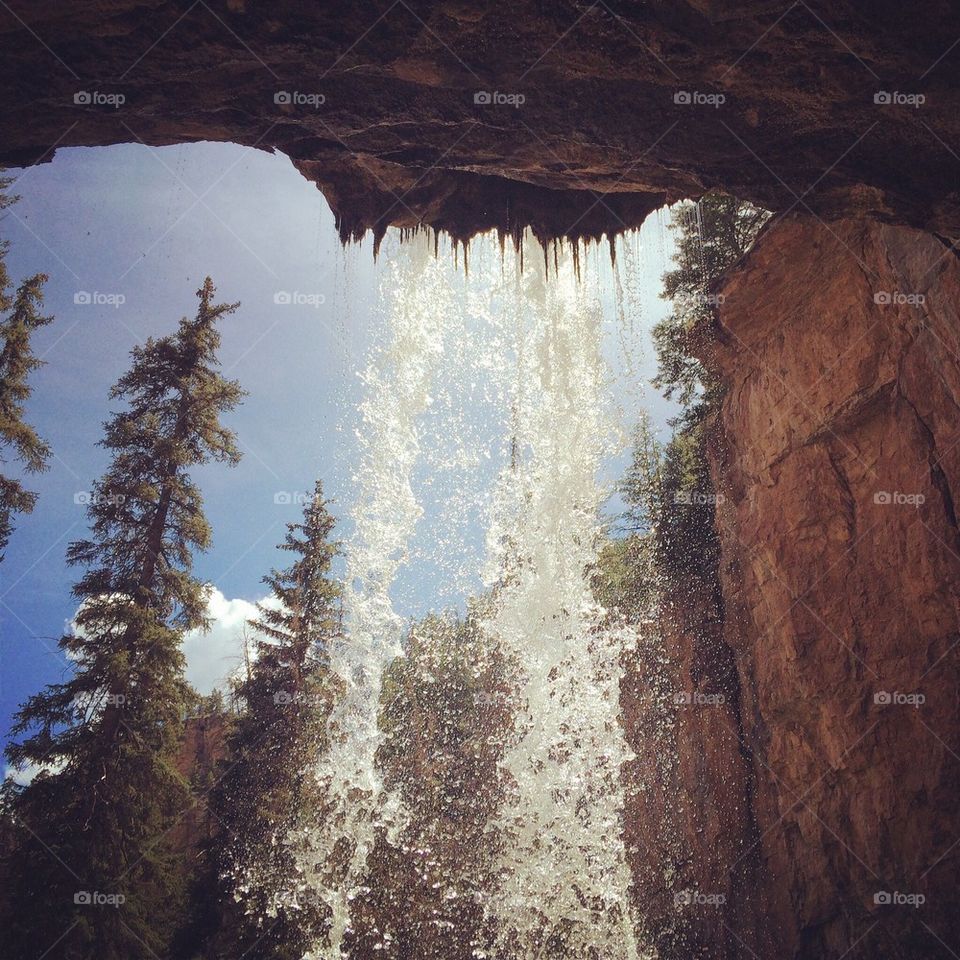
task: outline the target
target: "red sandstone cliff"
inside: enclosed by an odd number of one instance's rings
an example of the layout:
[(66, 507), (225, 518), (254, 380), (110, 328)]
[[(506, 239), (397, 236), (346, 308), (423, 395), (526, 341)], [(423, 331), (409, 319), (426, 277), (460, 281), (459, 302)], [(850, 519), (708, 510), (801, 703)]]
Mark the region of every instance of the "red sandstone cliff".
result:
[[(727, 391), (712, 437), (711, 464), (717, 488), (726, 495), (718, 510), (725, 623), (713, 649), (732, 651), (739, 691), (738, 716), (688, 727), (679, 738), (688, 766), (702, 756), (708, 801), (687, 820), (686, 838), (695, 858), (724, 857), (752, 837), (730, 867), (755, 857), (753, 874), (730, 883), (731, 901), (721, 922), (743, 942), (741, 955), (784, 958), (952, 956), (960, 931), (957, 907), (960, 734), (957, 721), (960, 544), (954, 503), (960, 487), (960, 264), (952, 251), (929, 233), (859, 221), (825, 223), (793, 215), (770, 226), (725, 282), (708, 362), (722, 375)], [(746, 769), (728, 746), (735, 725), (742, 726)], [(680, 785), (697, 805), (697, 778), (687, 769)], [(710, 762), (725, 756), (725, 770)]]
[(184, 811), (174, 828), (171, 835), (174, 846), (184, 852), (185, 859), (195, 856), (200, 845), (218, 831), (216, 819), (208, 807), (209, 791), (221, 773), (218, 767), (226, 758), (226, 736), (229, 725), (229, 717), (223, 714), (208, 714), (186, 718), (182, 743), (176, 765), (179, 772), (191, 786), (192, 802)]

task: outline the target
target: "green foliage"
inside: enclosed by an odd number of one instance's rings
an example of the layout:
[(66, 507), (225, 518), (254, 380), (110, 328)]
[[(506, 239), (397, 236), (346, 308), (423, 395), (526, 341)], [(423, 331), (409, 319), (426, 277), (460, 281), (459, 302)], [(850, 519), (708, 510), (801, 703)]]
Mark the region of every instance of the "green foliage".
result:
[(648, 413), (642, 410), (635, 430), (631, 462), (620, 485), (620, 491), (627, 505), (626, 518), (628, 530), (632, 533), (641, 534), (649, 533), (659, 514), (662, 480), (661, 476), (663, 451), (654, 434)]
[(671, 314), (655, 326), (652, 334), (658, 360), (658, 371), (653, 382), (669, 398), (675, 395), (685, 409), (698, 409), (703, 416), (717, 401), (718, 385), (695, 355), (696, 342), (711, 314), (715, 301), (712, 286), (725, 270), (744, 254), (770, 216), (768, 212), (724, 194), (707, 193), (697, 204), (687, 203), (674, 211), (672, 227), (677, 233), (675, 268), (663, 275), (664, 291), (662, 296), (672, 302)]
[[(0, 331), (0, 454), (0, 465), (4, 466), (12, 458), (20, 462), (27, 472), (44, 471), (50, 451), (47, 445), (24, 419), (24, 405), (31, 393), (27, 377), (43, 363), (32, 353), (31, 340), (34, 331), (52, 321), (52, 317), (42, 315), (43, 285), (48, 279), (45, 274), (37, 274), (26, 279), (13, 291), (5, 260), (9, 247), (9, 241), (1, 241), (0, 246)], [(5, 470), (0, 475), (0, 561), (12, 534), (14, 514), (32, 512), (36, 502), (36, 494), (25, 489), (21, 482), (7, 475)], [(12, 180), (6, 177), (0, 177), (0, 211), (18, 199), (5, 193)]]
[[(163, 952), (180, 905), (179, 872), (170, 850), (169, 831), (187, 804), (186, 786), (175, 765), (186, 695), (180, 644), (183, 631), (204, 624), (205, 588), (191, 574), (192, 549), (205, 549), (210, 538), (199, 492), (188, 470), (212, 459), (234, 463), (239, 459), (233, 436), (218, 419), (241, 399), (240, 387), (217, 374), (218, 320), (237, 305), (213, 305), (214, 286), (208, 278), (200, 292), (197, 318), (182, 320), (177, 333), (134, 349), (132, 368), (110, 394), (127, 405), (107, 423), (103, 444), (111, 453), (111, 465), (96, 486), (88, 509), (92, 536), (69, 547), (68, 562), (87, 568), (73, 589), (81, 605), (72, 628), (59, 645), (74, 667), (69, 678), (28, 699), (18, 714), (14, 733), (23, 737), (7, 751), (12, 764), (38, 766), (42, 771), (23, 789), (8, 788), (8, 806), (22, 836), (13, 855), (25, 866), (13, 897), (8, 944), (13, 957), (33, 957), (49, 948), (49, 958), (147, 959)], [(124, 898), (117, 904), (95, 902), (97, 897)]]
[(627, 538), (608, 543), (601, 554), (594, 586), (602, 605), (635, 619), (651, 608), (660, 578), (685, 574), (715, 576), (720, 551), (715, 529), (715, 494), (706, 455), (706, 441), (711, 416), (721, 397), (720, 387), (694, 353), (710, 321), (716, 298), (711, 286), (749, 247), (770, 214), (752, 205), (715, 192), (703, 197), (698, 205), (688, 204), (675, 213), (672, 227), (678, 232), (675, 268), (664, 275), (664, 297), (672, 299), (672, 312), (652, 330), (659, 365), (653, 384), (681, 403), (682, 414), (672, 422), (673, 434), (664, 446), (656, 440), (646, 413), (642, 413), (635, 436), (631, 461), (619, 489), (628, 507), (625, 514)]
[(255, 662), (235, 692), (246, 708), (229, 734), (227, 768), (210, 801), (223, 831), (216, 841), (223, 921), (215, 939), (219, 954), (243, 956), (256, 945), (256, 956), (269, 960), (298, 960), (313, 943), (322, 938), (327, 918), (321, 906), (296, 896), (290, 881), (297, 875), (292, 853), (285, 842), (292, 829), (322, 815), (323, 800), (311, 768), (326, 743), (326, 723), (333, 697), (328, 668), (328, 647), (341, 633), (341, 586), (331, 575), (331, 566), (339, 546), (330, 539), (334, 525), (319, 480), (300, 524), (290, 524), (282, 548), (297, 556), (291, 566), (264, 577), (272, 592), (272, 603), (258, 605), (259, 617), (251, 623), (257, 634)]
[(198, 294), (200, 306), (195, 320), (182, 319), (178, 333), (133, 349), (133, 367), (111, 390), (111, 398), (125, 401), (129, 407), (106, 423), (104, 445), (114, 455), (109, 470), (94, 487), (90, 509), (93, 538), (70, 545), (68, 561), (89, 568), (74, 589), (76, 597), (89, 600), (77, 621), (84, 628), (89, 617), (96, 623), (107, 597), (127, 597), (150, 606), (161, 618), (187, 630), (204, 624), (205, 588), (190, 576), (192, 549), (207, 549), (211, 532), (202, 511), (202, 498), (188, 468), (211, 460), (233, 464), (240, 460), (233, 433), (221, 425), (219, 415), (234, 408), (244, 395), (237, 382), (224, 379), (217, 371), (216, 353), (221, 341), (215, 322), (236, 310), (238, 304), (212, 304), (215, 289), (209, 277)]
[(719, 557), (719, 545), (715, 525), (715, 506), (717, 501), (706, 455), (706, 422), (698, 418), (678, 428), (664, 450), (661, 489), (661, 510), (657, 527), (656, 557), (659, 568), (665, 575), (690, 574), (713, 577)]
[(655, 563), (656, 527), (662, 512), (662, 447), (656, 439), (647, 412), (641, 411), (634, 437), (632, 459), (618, 489), (626, 505), (623, 529), (626, 536), (612, 538), (602, 546), (592, 580), (594, 594), (601, 605), (614, 616), (636, 623), (646, 615), (655, 599), (656, 591)]
[[(651, 454), (649, 443), (638, 440), (627, 484), (636, 497), (655, 504), (652, 523), (656, 533), (656, 564), (667, 575), (682, 573), (714, 576), (720, 550), (715, 529), (716, 496), (706, 457), (706, 441), (709, 422), (721, 399), (721, 386), (696, 356), (717, 301), (712, 288), (723, 272), (744, 255), (771, 214), (746, 202), (718, 193), (709, 193), (696, 204), (687, 204), (674, 214), (673, 228), (678, 232), (675, 268), (664, 275), (664, 297), (672, 301), (672, 313), (653, 329), (653, 338), (659, 366), (653, 382), (668, 398), (676, 396), (684, 411), (673, 423), (674, 433), (664, 450)], [(631, 473), (648, 476), (656, 494), (642, 493)], [(655, 472), (649, 466), (651, 459), (660, 459)]]

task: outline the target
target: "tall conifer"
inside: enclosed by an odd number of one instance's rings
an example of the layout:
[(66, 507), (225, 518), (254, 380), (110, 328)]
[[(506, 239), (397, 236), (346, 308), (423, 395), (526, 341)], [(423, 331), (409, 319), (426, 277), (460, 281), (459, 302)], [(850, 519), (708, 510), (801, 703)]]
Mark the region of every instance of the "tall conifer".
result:
[(323, 936), (326, 916), (319, 900), (303, 889), (289, 840), (296, 829), (323, 815), (323, 800), (313, 770), (326, 741), (326, 722), (333, 696), (327, 668), (329, 644), (340, 634), (341, 586), (330, 570), (339, 546), (331, 539), (334, 523), (319, 480), (300, 523), (290, 524), (281, 548), (296, 556), (291, 565), (264, 578), (271, 591), (270, 600), (258, 606), (258, 617), (250, 623), (257, 635), (256, 658), (237, 692), (246, 709), (229, 735), (228, 769), (215, 792), (213, 808), (222, 827), (219, 864), (225, 921), (219, 937), (219, 954), (256, 956), (265, 960), (297, 960)]
[[(40, 314), (43, 298), (43, 285), (49, 278), (43, 273), (25, 279), (14, 291), (5, 262), (10, 242), (0, 240), (0, 330), (0, 463), (5, 469), (0, 475), (0, 561), (13, 531), (13, 516), (18, 513), (30, 513), (35, 506), (36, 494), (25, 489), (20, 481), (7, 475), (6, 464), (11, 458), (19, 461), (27, 472), (38, 472), (45, 468), (50, 449), (24, 418), (24, 404), (31, 392), (28, 380), (29, 374), (43, 364), (31, 350), (31, 338), (34, 330), (51, 322), (52, 317)], [(18, 199), (4, 192), (11, 182), (10, 178), (0, 176), (0, 211)]]
[(17, 882), (5, 935), (11, 957), (116, 960), (144, 960), (162, 955), (178, 904), (178, 871), (168, 848), (169, 833), (187, 802), (184, 782), (174, 765), (180, 734), (185, 691), (181, 634), (205, 623), (206, 587), (192, 575), (192, 552), (209, 546), (210, 532), (190, 469), (209, 460), (236, 463), (239, 457), (232, 432), (221, 425), (220, 416), (240, 402), (241, 388), (218, 373), (219, 319), (235, 311), (237, 304), (214, 304), (214, 285), (208, 277), (200, 291), (197, 317), (182, 320), (177, 332), (134, 349), (132, 367), (110, 393), (127, 407), (107, 421), (103, 446), (112, 453), (109, 469), (95, 485), (88, 508), (91, 538), (70, 545), (67, 561), (86, 569), (73, 589), (81, 608), (60, 647), (74, 666), (69, 677), (28, 699), (18, 715), (14, 733), (23, 738), (7, 751), (12, 764), (40, 770), (26, 788), (7, 790), (8, 809), (21, 837), (15, 853)]

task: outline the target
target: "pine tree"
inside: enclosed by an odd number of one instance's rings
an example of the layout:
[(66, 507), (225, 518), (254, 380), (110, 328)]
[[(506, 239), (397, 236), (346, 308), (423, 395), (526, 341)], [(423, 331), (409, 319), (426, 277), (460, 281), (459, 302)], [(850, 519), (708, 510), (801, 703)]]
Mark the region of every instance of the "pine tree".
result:
[(467, 617), (435, 613), (412, 623), (404, 643), (406, 655), (393, 661), (386, 674), (381, 699), (380, 725), (386, 736), (377, 758), (387, 786), (400, 792), (408, 818), (397, 844), (379, 838), (370, 857), (363, 895), (354, 903), (351, 924), (354, 929), (353, 957), (393, 956), (432, 960), (480, 956), (488, 940), (482, 903), (495, 882), (497, 836), (488, 827), (503, 800), (503, 782), (498, 766), (511, 722), (506, 664), (484, 628), (483, 617), (490, 605), (489, 595), (469, 602)]
[[(43, 301), (43, 285), (49, 278), (44, 274), (37, 274), (23, 281), (14, 292), (5, 261), (9, 246), (9, 241), (0, 241), (0, 314), (6, 315), (0, 322), (0, 442), (0, 463), (5, 465), (11, 454), (28, 473), (45, 470), (50, 448), (24, 420), (24, 405), (31, 392), (28, 382), (28, 375), (43, 364), (31, 351), (31, 336), (36, 329), (51, 322), (53, 317), (41, 315), (39, 311)], [(13, 514), (31, 512), (36, 502), (36, 494), (25, 489), (22, 483), (4, 473), (0, 475), (0, 562), (13, 531)], [(0, 211), (19, 199), (6, 193), (11, 178), (0, 177)]]
[(75, 666), (72, 675), (29, 699), (18, 714), (14, 733), (24, 738), (7, 750), (11, 763), (41, 769), (26, 789), (8, 789), (7, 806), (21, 835), (15, 854), (19, 877), (6, 936), (11, 956), (111, 960), (144, 960), (162, 954), (178, 904), (178, 870), (164, 841), (187, 802), (184, 781), (174, 767), (186, 690), (181, 649), (182, 633), (205, 624), (205, 588), (191, 573), (192, 552), (209, 546), (210, 531), (190, 468), (212, 460), (235, 464), (239, 458), (233, 434), (220, 423), (220, 415), (238, 404), (243, 391), (218, 373), (219, 319), (235, 310), (237, 304), (214, 304), (214, 283), (207, 277), (195, 319), (183, 318), (176, 333), (134, 349), (132, 369), (114, 386), (110, 397), (127, 405), (106, 424), (103, 445), (112, 454), (108, 471), (95, 485), (88, 511), (92, 537), (69, 546), (68, 562), (86, 568), (73, 590), (81, 606), (60, 647)]
[(661, 467), (662, 449), (654, 433), (650, 418), (645, 410), (641, 410), (635, 431), (631, 461), (620, 487), (620, 491), (627, 505), (625, 519), (628, 533), (647, 533), (659, 514), (661, 503)]
[(695, 340), (701, 333), (700, 326), (710, 315), (715, 302), (711, 286), (727, 268), (746, 252), (770, 216), (769, 212), (725, 194), (714, 192), (705, 195), (697, 205), (685, 203), (674, 216), (671, 227), (677, 232), (676, 267), (663, 275), (664, 290), (662, 296), (673, 304), (670, 315), (655, 326), (652, 333), (658, 361), (658, 371), (654, 383), (669, 399), (676, 391), (681, 404), (690, 410), (702, 406), (701, 416), (716, 399), (717, 385), (695, 355)]
[(659, 533), (658, 526), (664, 517), (663, 488), (663, 448), (657, 440), (648, 413), (641, 411), (634, 435), (631, 461), (618, 488), (626, 506), (619, 531), (626, 536), (612, 538), (603, 545), (593, 580), (595, 596), (615, 622), (619, 618), (638, 623), (650, 613), (658, 587), (655, 564), (655, 549)]
[(297, 869), (288, 840), (293, 829), (322, 815), (322, 797), (311, 769), (326, 740), (326, 723), (333, 697), (327, 666), (329, 646), (341, 630), (341, 585), (330, 573), (339, 546), (330, 539), (334, 524), (318, 480), (300, 523), (290, 524), (281, 548), (297, 555), (293, 564), (264, 578), (271, 591), (271, 601), (258, 605), (258, 617), (249, 624), (257, 632), (256, 657), (248, 676), (238, 686), (238, 695), (247, 708), (228, 737), (228, 769), (214, 793), (213, 808), (222, 826), (219, 867), (224, 918), (218, 938), (218, 955), (254, 955), (265, 960), (300, 960), (306, 950), (323, 937), (327, 918), (320, 902), (297, 888)]
[(664, 297), (672, 301), (672, 313), (654, 327), (653, 334), (659, 369), (653, 383), (669, 398), (676, 395), (683, 411), (671, 424), (675, 432), (664, 450), (659, 479), (660, 496), (654, 520), (656, 531), (656, 562), (666, 574), (690, 573), (715, 579), (720, 549), (715, 530), (715, 494), (705, 451), (709, 421), (721, 398), (721, 385), (696, 355), (699, 342), (709, 328), (708, 321), (717, 303), (712, 287), (725, 270), (746, 253), (771, 215), (768, 211), (719, 192), (705, 195), (695, 207), (690, 203), (673, 221), (678, 234), (674, 269), (664, 274)]

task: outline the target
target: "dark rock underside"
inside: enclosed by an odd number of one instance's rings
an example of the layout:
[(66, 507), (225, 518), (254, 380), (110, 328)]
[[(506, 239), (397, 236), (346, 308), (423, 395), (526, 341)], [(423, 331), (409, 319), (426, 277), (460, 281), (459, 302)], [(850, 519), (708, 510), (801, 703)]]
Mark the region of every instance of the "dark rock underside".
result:
[[(344, 239), (383, 233), (388, 225), (438, 227), (460, 241), (492, 227), (516, 239), (528, 225), (540, 238), (597, 237), (635, 226), (661, 204), (718, 187), (776, 210), (815, 214), (826, 219), (857, 214), (959, 237), (960, 107), (960, 8), (935, 0), (918, 9), (902, 2), (731, 2), (727, 0), (474, 3), (403, 0), (341, 4), (240, 0), (14, 0), (0, 6), (1, 162), (22, 165), (50, 158), (57, 147), (138, 141), (156, 145), (212, 139), (283, 151), (327, 195)], [(478, 92), (505, 95), (512, 102), (475, 103)], [(121, 95), (123, 104), (73, 102), (84, 91), (91, 101)], [(881, 90), (900, 103), (875, 104)], [(285, 91), (291, 103), (274, 102)]]

